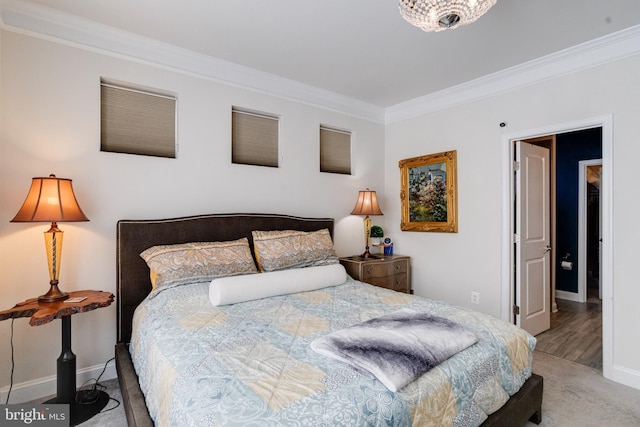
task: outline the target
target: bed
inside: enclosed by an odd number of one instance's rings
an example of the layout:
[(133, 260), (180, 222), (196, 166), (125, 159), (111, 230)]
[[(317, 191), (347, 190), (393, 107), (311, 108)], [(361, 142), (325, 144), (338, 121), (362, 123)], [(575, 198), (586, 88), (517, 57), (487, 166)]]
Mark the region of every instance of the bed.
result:
[[(333, 231), (333, 220), (328, 218), (304, 218), (275, 214), (214, 214), (159, 220), (120, 220), (117, 225), (117, 322), (116, 365), (127, 421), (130, 426), (153, 426), (155, 418), (159, 425), (303, 425), (419, 425), (451, 423), (443, 414), (452, 412), (457, 425), (514, 426), (541, 422), (542, 378), (531, 372), (531, 356), (535, 340), (529, 336), (526, 364), (519, 356), (521, 366), (503, 368), (508, 359), (491, 356), (485, 361), (473, 353), (486, 337), (501, 334), (512, 326), (479, 313), (376, 287), (349, 279), (344, 284), (297, 293), (292, 293), (216, 307), (211, 304), (208, 283), (190, 284), (152, 292), (149, 267), (140, 254), (151, 247), (199, 242), (226, 242), (246, 238), (253, 252), (253, 231), (299, 230), (305, 232)], [(334, 330), (345, 328), (359, 320), (374, 318), (403, 307), (453, 315), (456, 321), (496, 324), (499, 332), (486, 332), (474, 323), (469, 325), (480, 337), (479, 343), (459, 352), (395, 394), (377, 380), (339, 361), (328, 358), (308, 349), (310, 340)], [(266, 379), (234, 378), (228, 373), (262, 372), (263, 366), (253, 357), (234, 357), (234, 345), (239, 345), (237, 354), (260, 347), (273, 360), (286, 360), (287, 367)], [(505, 389), (494, 395), (507, 392), (501, 407), (486, 416), (473, 405), (466, 405), (456, 393), (466, 393), (486, 407), (495, 407), (497, 397), (487, 396), (487, 384), (505, 376), (504, 371), (509, 375)], [(207, 335), (210, 329), (230, 327), (221, 318), (237, 320), (228, 323), (242, 326), (244, 336), (235, 331), (220, 338)], [(172, 341), (175, 352), (160, 355), (160, 361), (146, 362), (147, 354), (163, 353), (154, 344), (159, 341)], [(427, 398), (435, 382), (448, 390), (447, 398), (438, 402)], [(474, 366), (466, 377), (452, 368), (463, 363)], [(225, 349), (219, 359), (208, 359), (212, 347)], [(293, 348), (281, 348), (283, 337), (292, 342)], [(184, 335), (167, 339), (170, 328)], [(471, 382), (481, 384), (479, 390), (466, 390)], [(160, 379), (160, 372), (170, 372), (169, 379)], [(218, 338), (224, 346), (209, 346)], [(347, 306), (346, 312), (337, 312), (339, 306)], [(420, 402), (421, 410), (416, 412), (415, 402)], [(140, 338), (149, 335), (145, 345)], [(284, 375), (288, 379), (275, 385)], [(187, 402), (179, 402), (182, 395)]]

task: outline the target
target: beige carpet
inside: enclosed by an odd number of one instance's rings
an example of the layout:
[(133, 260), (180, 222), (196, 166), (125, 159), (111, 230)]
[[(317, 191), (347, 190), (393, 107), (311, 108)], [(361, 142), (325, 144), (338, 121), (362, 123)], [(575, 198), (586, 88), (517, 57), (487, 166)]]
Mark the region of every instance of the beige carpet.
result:
[[(640, 426), (640, 391), (605, 379), (598, 370), (544, 353), (535, 351), (532, 371), (544, 377), (544, 387), (542, 411), (542, 422), (539, 426), (568, 427), (597, 427), (608, 426), (625, 427)], [(527, 427), (536, 426), (532, 423), (528, 423)]]
[[(534, 354), (533, 370), (544, 377), (544, 388), (541, 426), (558, 427), (625, 427), (640, 426), (640, 391), (613, 382), (602, 377), (600, 372), (586, 366), (537, 351)], [(127, 426), (122, 406), (117, 407), (116, 401), (111, 401), (105, 409), (114, 408), (113, 410), (100, 414), (80, 426), (113, 427)], [(121, 399), (116, 379), (102, 383), (109, 388), (105, 390), (114, 398)], [(534, 423), (528, 423), (526, 427), (534, 427)]]

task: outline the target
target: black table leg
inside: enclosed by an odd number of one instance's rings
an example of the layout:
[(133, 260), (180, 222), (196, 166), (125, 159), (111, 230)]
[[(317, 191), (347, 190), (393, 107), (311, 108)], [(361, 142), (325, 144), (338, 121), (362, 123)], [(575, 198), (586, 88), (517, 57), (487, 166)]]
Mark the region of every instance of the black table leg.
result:
[(57, 397), (44, 403), (63, 404), (69, 404), (71, 421), (69, 425), (74, 426), (83, 422), (91, 418), (102, 410), (107, 404), (109, 400), (108, 394), (100, 390), (95, 390), (92, 397), (84, 402), (80, 401), (76, 401), (76, 358), (71, 348), (71, 316), (66, 316), (61, 318), (62, 324), (62, 350), (60, 355), (57, 360)]
[(57, 360), (57, 402), (65, 404), (74, 404), (76, 391), (76, 357), (71, 348), (71, 316), (66, 316), (61, 319), (62, 325), (62, 350), (60, 355)]

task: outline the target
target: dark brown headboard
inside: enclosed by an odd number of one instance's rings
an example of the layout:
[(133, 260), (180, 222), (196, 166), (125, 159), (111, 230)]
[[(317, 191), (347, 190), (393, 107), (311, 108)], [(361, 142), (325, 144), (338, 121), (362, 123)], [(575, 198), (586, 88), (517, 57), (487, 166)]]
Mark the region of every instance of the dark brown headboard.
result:
[(132, 331), (132, 320), (135, 309), (151, 291), (148, 267), (139, 254), (146, 249), (156, 245), (194, 242), (225, 241), (247, 237), (253, 249), (253, 244), (251, 232), (255, 230), (293, 230), (312, 231), (328, 228), (333, 237), (334, 220), (330, 218), (306, 218), (275, 214), (239, 214), (215, 214), (156, 220), (120, 220), (117, 224), (117, 342), (129, 343)]

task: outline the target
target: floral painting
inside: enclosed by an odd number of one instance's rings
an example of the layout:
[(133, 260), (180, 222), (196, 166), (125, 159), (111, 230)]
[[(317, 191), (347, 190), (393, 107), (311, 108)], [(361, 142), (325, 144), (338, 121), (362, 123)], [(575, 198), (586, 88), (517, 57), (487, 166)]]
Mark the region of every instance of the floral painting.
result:
[(401, 229), (405, 231), (426, 231), (457, 232), (456, 179), (456, 150), (430, 155), (417, 157), (400, 161), (399, 166), (401, 170), (401, 194), (402, 212)]

